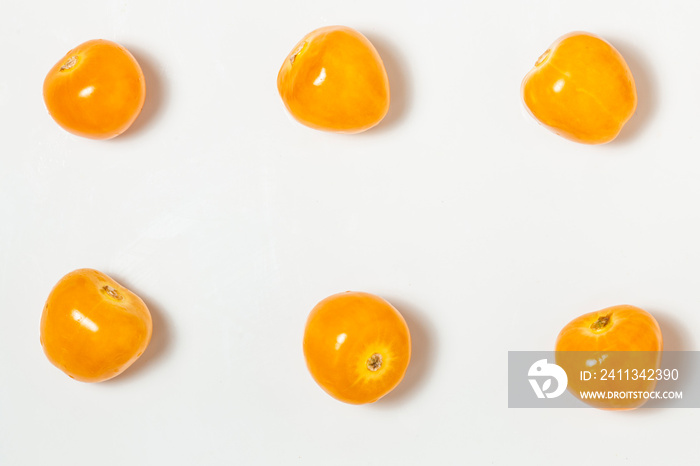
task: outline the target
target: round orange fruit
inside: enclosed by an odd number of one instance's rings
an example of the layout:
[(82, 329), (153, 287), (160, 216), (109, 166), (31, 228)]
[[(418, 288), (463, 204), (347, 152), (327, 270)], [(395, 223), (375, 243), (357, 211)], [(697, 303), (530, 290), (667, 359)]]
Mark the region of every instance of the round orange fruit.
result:
[[(628, 305), (618, 305), (580, 316), (569, 323), (561, 330), (555, 345), (555, 352), (556, 363), (564, 369), (569, 377), (568, 387), (572, 394), (592, 406), (605, 409), (632, 409), (643, 405), (647, 400), (641, 393), (653, 391), (656, 384), (655, 378), (646, 376), (660, 368), (663, 345), (662, 333), (658, 323), (651, 314), (639, 308)], [(617, 393), (616, 398), (592, 399), (582, 397), (581, 392)], [(583, 377), (585, 371), (587, 376)]]
[(330, 296), (316, 305), (309, 315), (304, 333), (303, 348), (307, 366), (313, 378), (328, 394), (341, 401), (352, 404), (362, 404), (375, 402), (395, 388), (403, 378), (409, 363), (411, 352), (411, 341), (408, 326), (399, 312), (385, 300), (372, 294), (360, 292), (345, 292)]
[(103, 273), (90, 269), (80, 269), (67, 274), (55, 285), (46, 302), (41, 319), (40, 339), (45, 353), (50, 362), (74, 379), (85, 382), (100, 382), (119, 375), (141, 356), (149, 344), (152, 332), (152, 318), (146, 305), (139, 297)]
[(80, 45), (68, 52), (48, 73), (44, 82), (43, 93), (46, 106), (53, 119), (64, 129), (78, 136), (95, 139), (107, 139), (112, 138), (126, 131), (137, 118), (145, 102), (146, 89), (144, 75), (136, 60), (127, 49), (116, 43), (105, 40), (91, 40)]
[(612, 45), (595, 35), (583, 32), (574, 32), (559, 38), (537, 61), (534, 67), (524, 78), (521, 88), (523, 102), (533, 117), (554, 133), (576, 142), (588, 144), (599, 144), (611, 141), (616, 137), (635, 111), (637, 103), (637, 93), (633, 76), (624, 58)]
[(364, 131), (378, 124), (388, 112), (390, 100), (389, 82), (384, 65), (378, 53), (370, 41), (356, 30), (342, 26), (331, 26), (318, 29), (306, 35), (292, 50), (285, 60), (278, 74), (277, 85), (280, 96), (291, 115), (299, 122), (314, 129), (344, 133), (356, 133)]

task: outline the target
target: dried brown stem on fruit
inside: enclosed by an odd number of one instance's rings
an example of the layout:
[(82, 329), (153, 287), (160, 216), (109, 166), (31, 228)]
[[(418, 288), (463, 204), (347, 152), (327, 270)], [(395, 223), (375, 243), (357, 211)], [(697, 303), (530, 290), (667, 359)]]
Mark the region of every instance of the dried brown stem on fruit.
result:
[(607, 326), (609, 325), (610, 321), (611, 315), (605, 315), (607, 316), (602, 316), (597, 319), (590, 327), (591, 329), (596, 330), (601, 330)]
[(65, 71), (70, 69), (75, 66), (77, 62), (77, 58), (78, 57), (75, 56), (71, 57), (61, 66), (60, 71)]
[(123, 298), (115, 289), (107, 285), (105, 285), (102, 289), (104, 292), (113, 298), (118, 300), (122, 300)]
[(367, 366), (368, 370), (375, 372), (381, 368), (383, 360), (382, 355), (378, 353), (373, 353), (367, 361)]

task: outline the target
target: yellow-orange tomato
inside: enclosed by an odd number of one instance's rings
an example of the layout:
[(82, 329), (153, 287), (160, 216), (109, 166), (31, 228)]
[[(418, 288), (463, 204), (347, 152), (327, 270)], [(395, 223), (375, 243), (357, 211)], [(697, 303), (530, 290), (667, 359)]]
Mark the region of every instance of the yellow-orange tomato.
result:
[(560, 37), (537, 61), (534, 68), (525, 76), (521, 88), (524, 104), (536, 120), (555, 133), (579, 143), (598, 144), (609, 142), (615, 138), (636, 109), (637, 97), (634, 79), (622, 55), (611, 45), (602, 39), (589, 33), (577, 32)]
[(388, 112), (390, 97), (388, 78), (382, 61), (377, 51), (367, 38), (351, 28), (340, 26), (331, 26), (318, 29), (305, 36), (294, 48), (285, 60), (279, 72), (277, 81), (278, 91), (291, 115), (301, 123), (314, 129), (345, 133), (355, 133), (367, 130), (380, 122)]
[[(612, 392), (645, 392), (653, 391), (656, 381), (643, 375), (641, 371), (654, 371), (660, 368), (663, 343), (660, 327), (652, 315), (642, 309), (628, 305), (619, 305), (583, 315), (573, 320), (562, 329), (556, 341), (555, 354), (557, 364), (563, 368), (569, 376), (568, 389), (577, 397), (581, 399), (580, 392), (585, 391)], [(636, 397), (615, 399), (583, 399), (587, 404), (604, 409), (631, 409), (641, 406), (647, 400), (642, 397)], [(581, 371), (586, 371), (591, 375), (583, 377)]]
[(46, 106), (50, 114), (57, 123), (66, 130), (79, 136), (95, 139), (108, 139), (123, 133), (136, 119), (144, 104), (146, 91), (144, 75), (138, 63), (128, 50), (116, 43), (105, 40), (91, 40), (80, 45), (69, 52), (50, 70), (44, 81), (43, 93)]
[(304, 353), (308, 369), (315, 380), (325, 391), (338, 400), (352, 404), (372, 403), (393, 390), (403, 378), (410, 360), (411, 344), (409, 330), (405, 321), (399, 312), (385, 300), (375, 295), (359, 292), (345, 292), (330, 296), (316, 305), (307, 320), (303, 344)]
[(44, 351), (50, 362), (74, 379), (86, 382), (100, 382), (119, 375), (141, 356), (148, 345), (152, 332), (152, 320), (149, 310), (140, 298), (101, 272), (90, 269), (80, 269), (67, 274), (55, 285), (46, 302), (41, 319), (41, 341)]

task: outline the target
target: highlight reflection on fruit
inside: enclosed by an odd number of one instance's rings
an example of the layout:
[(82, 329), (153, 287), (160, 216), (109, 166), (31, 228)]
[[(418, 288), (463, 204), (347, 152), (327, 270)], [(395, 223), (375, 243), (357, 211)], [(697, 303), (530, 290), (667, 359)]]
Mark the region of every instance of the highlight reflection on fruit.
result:
[(86, 382), (100, 382), (119, 375), (141, 356), (148, 345), (152, 334), (152, 320), (149, 310), (140, 298), (101, 272), (90, 269), (80, 269), (67, 274), (55, 285), (46, 302), (41, 319), (41, 343), (49, 361), (74, 379)]
[(577, 32), (560, 37), (537, 61), (534, 68), (525, 76), (521, 89), (523, 102), (534, 118), (553, 132), (576, 142), (588, 144), (599, 144), (612, 141), (636, 110), (637, 98), (635, 82), (627, 64), (621, 54), (611, 45), (602, 39), (589, 33)]
[(389, 82), (382, 60), (371, 42), (356, 30), (342, 26), (331, 26), (318, 29), (305, 36), (292, 50), (285, 60), (279, 72), (277, 82), (279, 94), (291, 115), (301, 123), (314, 129), (345, 133), (355, 133), (367, 130), (380, 122), (388, 111), (390, 99)]
[[(568, 389), (580, 400), (582, 391), (615, 392), (632, 392), (653, 391), (657, 380), (639, 376), (641, 370), (654, 371), (660, 368), (663, 345), (663, 340), (660, 327), (652, 315), (642, 309), (628, 305), (619, 305), (583, 315), (573, 320), (562, 329), (556, 341), (555, 350), (556, 363), (564, 369), (569, 377)], [(643, 405), (646, 399), (629, 398), (625, 399), (592, 399), (581, 400), (592, 406), (605, 409), (632, 409)], [(588, 380), (582, 380), (581, 371), (586, 371), (597, 374)]]
[(393, 390), (402, 379), (409, 363), (411, 352), (411, 341), (408, 327), (400, 313), (384, 299), (368, 293), (356, 292), (345, 292), (330, 296), (316, 305), (307, 320), (303, 344), (304, 353), (308, 369), (315, 380), (325, 391), (338, 400), (352, 404), (372, 403)]
[(46, 106), (50, 114), (57, 123), (66, 130), (79, 136), (95, 139), (109, 139), (126, 131), (137, 118), (144, 104), (146, 91), (144, 75), (138, 63), (127, 49), (116, 43), (105, 40), (91, 40), (80, 45), (68, 52), (48, 73), (44, 82), (43, 93)]

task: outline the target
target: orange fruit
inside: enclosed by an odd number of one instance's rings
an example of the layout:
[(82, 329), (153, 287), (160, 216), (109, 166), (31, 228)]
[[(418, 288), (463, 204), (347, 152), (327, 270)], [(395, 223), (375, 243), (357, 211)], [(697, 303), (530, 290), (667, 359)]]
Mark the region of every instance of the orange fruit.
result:
[(306, 323), (303, 346), (307, 366), (313, 378), (328, 394), (341, 401), (352, 404), (361, 404), (374, 402), (393, 390), (403, 378), (409, 363), (411, 351), (411, 341), (408, 326), (399, 312), (385, 300), (372, 294), (359, 292), (345, 292), (330, 296), (316, 305), (311, 312)]
[[(643, 405), (646, 398), (600, 399), (584, 399), (581, 395), (582, 391), (615, 392), (652, 392), (656, 384), (655, 378), (647, 376), (660, 368), (663, 345), (662, 333), (657, 322), (651, 314), (639, 308), (628, 305), (618, 305), (580, 316), (569, 323), (561, 330), (555, 345), (556, 363), (564, 369), (569, 377), (568, 387), (574, 396), (595, 407), (606, 409), (632, 409)], [(583, 371), (590, 372), (589, 380), (582, 380)]]
[(74, 379), (85, 382), (100, 382), (117, 376), (139, 358), (149, 344), (152, 332), (152, 320), (148, 308), (139, 297), (103, 273), (90, 269), (80, 269), (67, 274), (55, 285), (46, 302), (41, 319), (41, 343), (49, 361)]
[(146, 92), (145, 81), (141, 68), (129, 51), (117, 43), (105, 40), (92, 40), (82, 44), (70, 51), (50, 70), (45, 79), (43, 89), (44, 100), (49, 113), (58, 124), (66, 130), (79, 136), (95, 139), (109, 139), (126, 131), (137, 118), (144, 104)]
[(524, 78), (521, 88), (523, 102), (533, 117), (553, 132), (573, 141), (588, 144), (599, 144), (611, 141), (618, 135), (624, 125), (635, 112), (637, 101), (635, 82), (628, 66), (621, 54), (611, 44), (596, 36), (582, 31), (561, 36), (537, 61), (534, 67)]
[(306, 35), (292, 50), (285, 60), (278, 74), (277, 85), (280, 96), (291, 115), (301, 123), (314, 129), (344, 133), (355, 133), (367, 130), (380, 122), (388, 111), (390, 99), (389, 82), (383, 63), (377, 51), (367, 38), (351, 28), (340, 26), (331, 26), (318, 29)]

